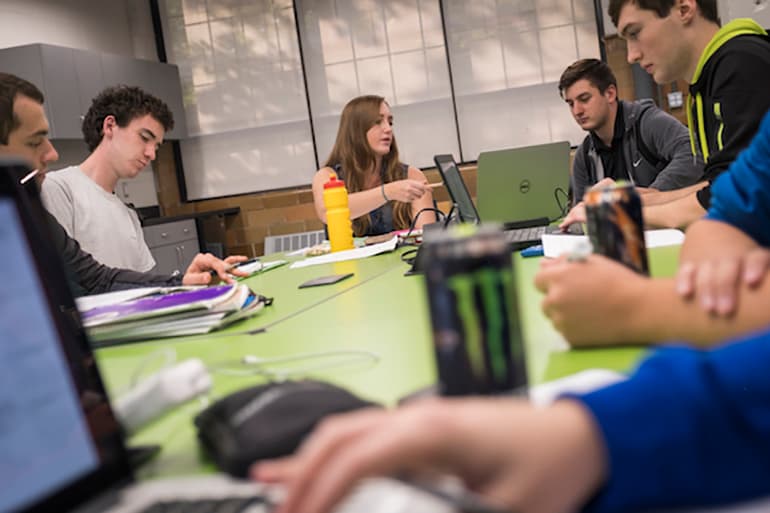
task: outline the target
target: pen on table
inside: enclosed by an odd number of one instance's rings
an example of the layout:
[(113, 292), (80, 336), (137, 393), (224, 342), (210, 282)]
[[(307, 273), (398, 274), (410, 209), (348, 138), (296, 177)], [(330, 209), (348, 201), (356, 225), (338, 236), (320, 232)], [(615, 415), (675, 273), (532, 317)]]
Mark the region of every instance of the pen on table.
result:
[[(259, 257), (255, 257), (245, 261), (227, 265), (223, 271), (228, 272), (238, 267), (253, 263), (261, 261)], [(209, 271), (211, 276), (218, 276), (218, 272), (213, 269)]]
[(428, 182), (427, 187), (432, 188), (436, 188), (444, 185), (443, 182), (438, 182), (434, 183), (429, 183)]

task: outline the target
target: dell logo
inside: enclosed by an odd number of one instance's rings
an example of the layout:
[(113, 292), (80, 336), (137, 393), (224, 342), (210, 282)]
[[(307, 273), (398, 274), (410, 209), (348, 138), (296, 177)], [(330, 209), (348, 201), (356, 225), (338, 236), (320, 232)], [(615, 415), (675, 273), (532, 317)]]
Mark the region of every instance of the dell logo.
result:
[(530, 183), (528, 180), (524, 180), (520, 183), (519, 188), (520, 192), (524, 194), (530, 191)]

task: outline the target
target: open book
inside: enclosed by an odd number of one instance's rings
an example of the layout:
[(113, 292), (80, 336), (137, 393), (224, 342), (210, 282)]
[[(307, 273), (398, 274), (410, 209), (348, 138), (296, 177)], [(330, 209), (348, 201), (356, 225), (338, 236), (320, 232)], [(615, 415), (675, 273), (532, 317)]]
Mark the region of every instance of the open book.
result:
[(146, 289), (146, 294), (139, 296), (127, 296), (123, 294), (109, 294), (89, 298), (85, 301), (77, 301), (83, 323), (91, 340), (97, 344), (115, 343), (146, 339), (207, 333), (257, 313), (269, 300), (252, 292), (245, 284), (234, 284), (199, 288), (158, 288)]

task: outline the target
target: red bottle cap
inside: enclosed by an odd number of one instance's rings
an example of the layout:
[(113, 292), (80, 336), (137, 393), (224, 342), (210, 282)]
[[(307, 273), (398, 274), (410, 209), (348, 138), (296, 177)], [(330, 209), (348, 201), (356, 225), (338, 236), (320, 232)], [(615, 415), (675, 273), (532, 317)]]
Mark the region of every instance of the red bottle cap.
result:
[(340, 187), (344, 187), (344, 181), (337, 179), (336, 176), (331, 176), (328, 182), (323, 185), (324, 189)]

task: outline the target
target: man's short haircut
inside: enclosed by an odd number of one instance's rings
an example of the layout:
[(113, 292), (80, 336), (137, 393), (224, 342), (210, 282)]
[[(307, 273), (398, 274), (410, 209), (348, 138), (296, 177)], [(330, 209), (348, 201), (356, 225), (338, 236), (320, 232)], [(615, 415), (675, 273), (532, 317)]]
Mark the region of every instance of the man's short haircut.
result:
[(103, 137), (103, 127), (104, 119), (110, 115), (114, 116), (119, 127), (125, 127), (135, 119), (149, 114), (163, 126), (166, 132), (172, 130), (174, 125), (173, 115), (166, 103), (138, 87), (122, 85), (118, 85), (104, 90), (94, 98), (82, 124), (82, 130), (85, 141), (90, 151), (94, 151), (100, 143)]
[[(676, 0), (610, 0), (608, 11), (613, 23), (617, 28), (620, 12), (625, 5), (631, 3), (636, 4), (639, 9), (644, 10), (650, 10), (655, 12), (657, 16), (662, 18), (668, 16), (672, 7), (674, 6)], [(697, 0), (697, 5), (703, 17), (709, 21), (720, 24), (717, 8), (717, 0)]]
[(9, 137), (11, 132), (20, 126), (20, 120), (15, 116), (13, 107), (15, 99), (19, 95), (27, 97), (41, 104), (44, 104), (44, 97), (41, 91), (33, 84), (23, 79), (11, 74), (0, 72), (0, 144), (7, 145)]
[(568, 66), (562, 74), (558, 84), (560, 96), (564, 98), (564, 92), (575, 83), (582, 79), (586, 79), (603, 94), (610, 85), (617, 87), (617, 81), (615, 76), (607, 64), (600, 60), (596, 59), (581, 59)]

